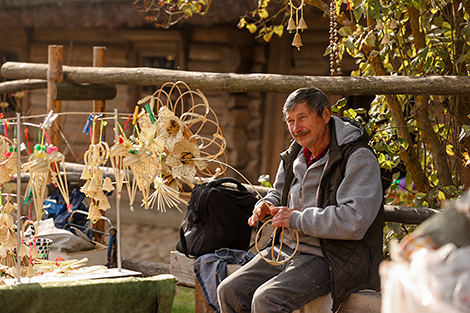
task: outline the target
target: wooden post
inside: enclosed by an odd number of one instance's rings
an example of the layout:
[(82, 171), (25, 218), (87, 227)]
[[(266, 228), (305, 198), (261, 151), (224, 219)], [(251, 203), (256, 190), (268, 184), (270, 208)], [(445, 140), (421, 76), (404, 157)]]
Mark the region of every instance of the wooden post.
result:
[[(105, 67), (106, 48), (104, 47), (94, 47), (93, 50), (93, 67)], [(103, 112), (105, 112), (105, 101), (103, 100), (93, 100), (93, 113), (95, 114)], [(105, 140), (105, 135), (103, 131), (103, 135), (102, 133), (103, 138), (100, 138), (100, 125), (95, 125), (94, 129), (93, 138), (95, 143), (97, 143), (101, 141), (101, 140)], [(99, 122), (101, 121), (96, 121)]]
[[(55, 113), (61, 113), (62, 101), (54, 100), (54, 96), (53, 87), (54, 83), (62, 83), (64, 80), (64, 76), (62, 67), (63, 65), (63, 46), (50, 45), (48, 48), (48, 60), (47, 83), (47, 109), (48, 113), (51, 109)], [(49, 137), (51, 138), (52, 144), (56, 146), (60, 149), (61, 136), (60, 135), (59, 128), (61, 124), (61, 119), (60, 114), (54, 122), (52, 126), (49, 130)]]
[[(93, 67), (105, 67), (106, 48), (104, 47), (93, 47)], [(104, 131), (101, 133), (101, 121), (98, 119), (94, 119), (92, 123), (96, 123), (93, 128), (93, 141), (95, 144), (105, 140), (105, 133)], [(103, 242), (103, 237), (105, 222), (102, 218), (93, 224), (93, 229), (98, 230), (95, 233), (95, 237), (97, 242)], [(105, 112), (105, 100), (93, 100), (93, 113), (96, 114), (103, 112)], [(105, 212), (102, 212), (103, 217)], [(100, 139), (100, 133), (102, 136)]]

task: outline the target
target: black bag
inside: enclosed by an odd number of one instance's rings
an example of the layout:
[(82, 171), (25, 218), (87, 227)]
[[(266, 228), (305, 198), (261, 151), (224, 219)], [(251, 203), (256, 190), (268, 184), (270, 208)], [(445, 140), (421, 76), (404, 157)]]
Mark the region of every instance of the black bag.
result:
[(258, 200), (256, 196), (250, 192), (237, 180), (233, 178), (222, 178), (211, 182), (197, 185), (193, 188), (188, 206), (187, 213), (180, 229), (180, 239), (175, 248), (180, 252), (184, 253), (188, 257), (197, 257), (207, 253), (212, 253), (221, 248), (228, 248), (242, 250), (249, 250), (252, 229), (247, 223), (249, 218), (252, 214), (254, 206)]

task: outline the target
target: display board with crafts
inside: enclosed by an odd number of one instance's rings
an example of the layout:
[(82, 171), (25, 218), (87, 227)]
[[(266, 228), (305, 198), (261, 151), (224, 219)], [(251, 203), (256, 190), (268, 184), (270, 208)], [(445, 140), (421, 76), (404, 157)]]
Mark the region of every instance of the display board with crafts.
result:
[[(122, 206), (131, 210), (152, 209), (163, 211), (186, 204), (193, 186), (208, 179), (215, 179), (226, 172), (225, 140), (216, 115), (202, 92), (198, 90), (192, 90), (183, 82), (165, 84), (153, 94), (145, 97), (138, 102), (133, 113), (103, 112), (98, 114), (82, 113), (49, 113), (44, 115), (42, 123), (38, 125), (29, 122), (30, 117), (17, 114), (16, 118), (6, 118), (2, 120), (3, 132), (0, 136), (0, 189), (5, 183), (17, 181), (17, 194), (2, 191), (0, 199), (0, 284), (13, 284), (23, 282), (69, 279), (84, 277), (111, 277), (110, 268), (116, 268), (121, 273), (119, 237), (119, 221), (116, 230), (110, 221), (103, 215), (104, 211), (115, 209), (118, 216)], [(68, 171), (64, 156), (48, 135), (48, 131), (59, 114), (78, 114), (85, 122), (84, 135), (90, 135), (90, 144), (83, 157), (82, 186), (70, 191), (67, 175)], [(105, 234), (108, 238), (106, 245), (93, 241), (93, 223), (104, 220), (116, 231)], [(102, 135), (106, 127), (113, 127), (115, 137), (112, 143), (105, 142)], [(33, 142), (28, 133), (35, 128), (38, 132), (37, 142)], [(128, 193), (129, 203), (121, 203), (121, 195), (123, 191)], [(108, 197), (110, 192), (116, 192), (116, 203), (110, 203)], [(136, 193), (141, 193), (143, 203), (135, 203)], [(98, 129), (100, 134), (98, 141), (93, 135)]]

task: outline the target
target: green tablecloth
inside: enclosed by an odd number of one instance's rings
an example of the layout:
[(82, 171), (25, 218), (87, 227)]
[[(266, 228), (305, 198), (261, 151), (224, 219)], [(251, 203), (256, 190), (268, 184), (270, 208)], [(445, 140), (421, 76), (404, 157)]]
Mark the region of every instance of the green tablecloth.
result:
[(90, 312), (111, 312), (115, 313), (120, 312), (132, 313), (147, 312), (170, 313), (175, 295), (175, 277), (171, 275), (158, 275), (153, 277), (141, 278), (120, 278), (72, 281), (24, 284), (0, 286), (0, 312), (30, 313), (37, 312), (43, 313), (62, 312), (70, 313), (77, 312), (83, 313)]

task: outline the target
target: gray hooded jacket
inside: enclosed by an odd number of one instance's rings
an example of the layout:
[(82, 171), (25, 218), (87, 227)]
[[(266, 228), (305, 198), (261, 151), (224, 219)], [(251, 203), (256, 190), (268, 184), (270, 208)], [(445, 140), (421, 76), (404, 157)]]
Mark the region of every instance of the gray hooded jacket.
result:
[[(300, 237), (299, 251), (325, 256), (330, 265), (332, 277), (332, 293), (334, 300), (333, 310), (337, 309), (342, 301), (352, 292), (365, 288), (378, 289), (378, 277), (376, 271), (381, 258), (381, 238), (383, 210), (383, 193), (381, 182), (380, 168), (373, 151), (364, 144), (366, 136), (361, 128), (332, 115), (330, 148), (326, 155), (308, 168), (300, 146), (295, 143), (280, 157), (284, 160), (279, 167), (274, 187), (264, 199), (274, 205), (286, 205), (294, 210), (290, 218), (289, 227), (298, 230)], [(362, 140), (362, 145), (352, 150), (343, 169), (343, 156), (349, 148)], [(284, 243), (295, 249), (296, 242), (292, 233), (284, 238)], [(354, 264), (353, 268), (358, 268), (357, 273), (344, 273), (343, 268), (345, 264)], [(354, 251), (350, 256), (345, 252)], [(286, 178), (289, 186), (285, 186)], [(339, 276), (345, 278), (338, 281)], [(372, 249), (380, 251), (371, 252)]]

